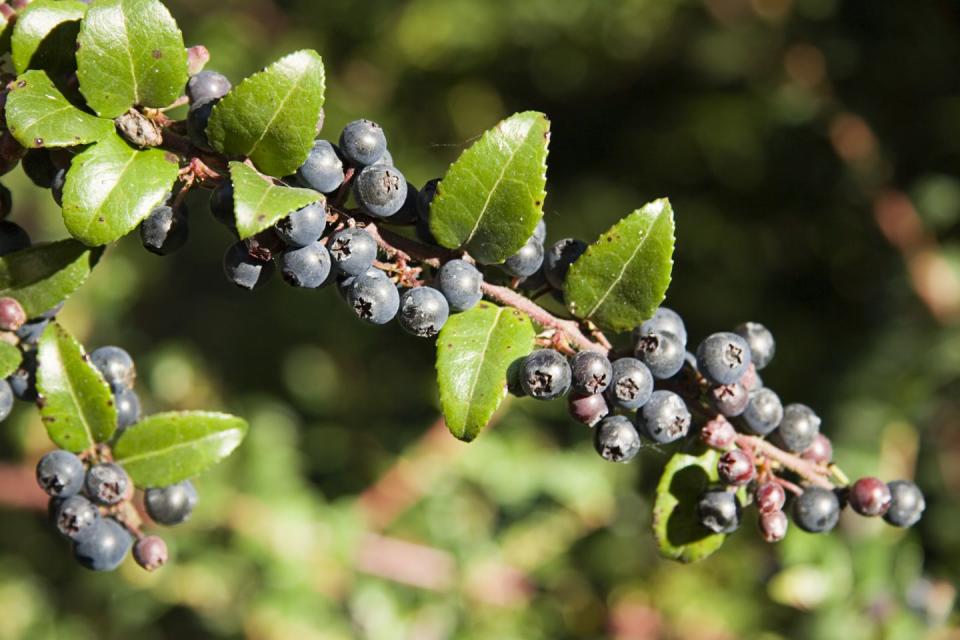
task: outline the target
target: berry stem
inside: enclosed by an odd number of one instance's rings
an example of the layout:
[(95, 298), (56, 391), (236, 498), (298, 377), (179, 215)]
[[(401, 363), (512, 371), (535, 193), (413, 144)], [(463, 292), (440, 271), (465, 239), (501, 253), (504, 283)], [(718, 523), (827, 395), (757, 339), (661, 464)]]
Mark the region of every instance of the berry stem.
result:
[(783, 450), (759, 437), (742, 434), (737, 434), (735, 444), (740, 448), (746, 451), (752, 452), (756, 455), (761, 455), (772, 461), (779, 463), (782, 467), (794, 472), (801, 476), (809, 484), (827, 489), (833, 489), (834, 485), (824, 475), (824, 469), (811, 462)]

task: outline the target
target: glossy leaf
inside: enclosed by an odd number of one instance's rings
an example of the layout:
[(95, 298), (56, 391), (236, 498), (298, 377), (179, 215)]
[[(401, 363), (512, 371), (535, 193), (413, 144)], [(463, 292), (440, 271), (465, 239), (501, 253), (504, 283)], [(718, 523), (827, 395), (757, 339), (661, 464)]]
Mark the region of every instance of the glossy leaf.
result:
[(29, 318), (34, 318), (51, 309), (64, 300), (83, 284), (102, 253), (102, 249), (89, 249), (77, 241), (68, 239), (48, 244), (36, 245), (30, 248), (0, 257), (0, 297), (13, 297), (19, 301)]
[(701, 493), (712, 483), (717, 481), (717, 463), (720, 453), (710, 449), (698, 455), (675, 453), (670, 459), (664, 469), (657, 487), (653, 513), (653, 532), (660, 552), (664, 557), (686, 563), (698, 561), (710, 555), (720, 547), (725, 539), (725, 535), (712, 533), (699, 523), (696, 506)]
[(18, 369), (22, 360), (22, 354), (19, 348), (9, 343), (0, 341), (0, 378), (6, 378)]
[(97, 443), (107, 441), (114, 433), (117, 423), (117, 412), (109, 386), (100, 374), (90, 362), (79, 343), (57, 323), (51, 323), (42, 334), (38, 347), (37, 383), (39, 395), (38, 404), (42, 420), (52, 441), (60, 447), (76, 452), (82, 451)]
[(324, 100), (325, 78), (321, 57), (313, 50), (302, 50), (286, 56), (260, 72), (249, 77), (237, 86), (214, 107), (207, 129), (208, 139), (217, 150), (231, 156), (248, 156), (260, 171), (277, 177), (281, 177), (294, 173), (305, 161), (313, 143)]
[(121, 464), (137, 485), (141, 487), (167, 486), (196, 476), (229, 455), (242, 442), (247, 430), (247, 422), (237, 417), (221, 413), (197, 412), (172, 412), (148, 416), (122, 433), (114, 448), (114, 460)]
[(277, 185), (269, 178), (262, 175), (244, 163), (230, 162), (231, 181), (234, 187), (234, 201), (236, 225), (241, 239), (249, 237), (269, 227), (282, 218), (296, 210), (323, 199), (323, 195), (310, 189), (294, 188)]
[(188, 79), (186, 51), (180, 30), (167, 9), (159, 0), (97, 0), (89, 8), (81, 26), (78, 41), (77, 64), (80, 89), (90, 107), (105, 118), (115, 118), (135, 105), (158, 108), (168, 106), (180, 96)]
[(153, 209), (167, 198), (178, 176), (177, 158), (158, 149), (135, 150), (117, 135), (113, 134), (73, 158), (67, 177), (63, 197), (63, 215), (67, 229), (74, 237), (91, 246), (103, 245), (115, 241), (136, 227)]
[(65, 72), (75, 66), (75, 53), (79, 22), (86, 12), (87, 5), (77, 0), (34, 0), (20, 15), (14, 25), (11, 43), (12, 60), (16, 73), (21, 74), (28, 69), (41, 69), (53, 72)]
[(674, 243), (674, 224), (672, 207), (666, 198), (649, 203), (620, 221), (604, 234), (570, 267), (564, 289), (564, 296), (570, 311), (577, 317), (591, 320), (603, 328), (619, 332), (630, 330), (650, 317), (664, 299), (671, 278)]
[(516, 360), (529, 354), (534, 347), (535, 331), (528, 315), (511, 308), (502, 308), (487, 302), (482, 302), (469, 311), (451, 316), (437, 338), (437, 367), (441, 406), (447, 427), (455, 437), (465, 441), (472, 441), (487, 424), (505, 395), (508, 367)]
[(457, 159), (439, 184), (430, 212), (430, 230), (441, 245), (450, 248), (464, 248), (479, 262), (486, 264), (502, 262), (520, 249), (530, 237), (541, 217), (545, 197), (546, 165), (550, 123), (542, 113), (524, 112), (511, 116), (486, 133)]
[(113, 122), (93, 116), (73, 106), (53, 84), (44, 71), (28, 71), (14, 82), (8, 95), (5, 111), (8, 129), (23, 147), (56, 147), (73, 146), (95, 142), (111, 134), (114, 129)]

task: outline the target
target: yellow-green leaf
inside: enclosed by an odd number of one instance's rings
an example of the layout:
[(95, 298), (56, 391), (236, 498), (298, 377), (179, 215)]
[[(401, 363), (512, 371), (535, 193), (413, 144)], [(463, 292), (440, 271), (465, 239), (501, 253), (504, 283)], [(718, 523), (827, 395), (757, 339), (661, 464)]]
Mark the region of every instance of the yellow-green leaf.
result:
[(98, 141), (114, 131), (113, 122), (93, 116), (72, 105), (54, 85), (44, 71), (32, 70), (23, 74), (14, 82), (8, 96), (5, 111), (8, 129), (23, 147), (60, 147), (81, 145)]

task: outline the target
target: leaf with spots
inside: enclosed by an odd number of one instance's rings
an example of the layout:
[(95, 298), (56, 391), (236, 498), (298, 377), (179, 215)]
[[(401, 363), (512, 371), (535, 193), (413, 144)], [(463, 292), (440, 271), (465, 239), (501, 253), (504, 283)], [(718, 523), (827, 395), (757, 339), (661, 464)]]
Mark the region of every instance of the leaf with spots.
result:
[(652, 527), (660, 554), (664, 557), (686, 563), (698, 561), (710, 555), (723, 544), (726, 535), (713, 533), (700, 524), (697, 512), (697, 503), (701, 494), (709, 485), (718, 481), (717, 462), (720, 454), (710, 448), (697, 455), (676, 452), (670, 459), (664, 469), (657, 487), (653, 513)]
[(67, 175), (63, 197), (63, 216), (67, 229), (72, 236), (90, 246), (104, 245), (116, 240), (133, 230), (158, 205), (169, 197), (178, 175), (179, 168), (177, 158), (158, 149), (136, 150), (115, 134), (110, 134), (96, 144), (74, 157)]
[(7, 342), (0, 341), (0, 378), (6, 378), (18, 369), (22, 361), (22, 354), (19, 348)]
[(162, 487), (190, 479), (227, 457), (242, 441), (248, 429), (247, 423), (240, 418), (222, 413), (195, 411), (153, 414), (126, 429), (119, 438), (114, 448), (114, 458), (126, 471), (138, 487)]
[(109, 135), (115, 130), (112, 121), (95, 117), (73, 106), (52, 83), (44, 71), (28, 71), (19, 77), (13, 84), (8, 94), (5, 112), (8, 128), (14, 137), (25, 147), (64, 147), (93, 143)]
[(528, 355), (534, 347), (535, 331), (532, 323), (526, 314), (511, 308), (502, 308), (487, 302), (481, 302), (469, 311), (451, 316), (437, 338), (437, 367), (441, 407), (447, 427), (454, 436), (465, 441), (472, 441), (487, 424), (506, 394), (507, 370), (513, 362)]
[(39, 394), (38, 405), (41, 417), (50, 438), (57, 446), (75, 452), (83, 451), (94, 444), (109, 440), (117, 427), (117, 412), (109, 386), (97, 369), (91, 364), (82, 347), (66, 330), (54, 322), (45, 329), (40, 339), (38, 347), (37, 386)]
[(188, 79), (187, 55), (180, 30), (166, 7), (158, 0), (97, 0), (89, 8), (80, 28), (76, 58), (80, 90), (90, 107), (101, 116), (112, 119), (123, 114), (134, 105), (157, 108), (168, 106), (180, 96)]
[(74, 240), (68, 239), (46, 244), (39, 244), (23, 250), (0, 257), (0, 297), (11, 297), (18, 300), (29, 318), (35, 318), (62, 302), (83, 284), (92, 271), (102, 253), (102, 249), (91, 249)]
[(15, 71), (20, 74), (29, 69), (42, 70), (46, 71), (53, 77), (64, 77), (76, 68), (75, 51), (80, 22), (87, 9), (87, 5), (77, 0), (34, 0), (18, 17), (13, 28), (11, 42), (11, 56)]
[(487, 132), (455, 161), (439, 184), (430, 208), (430, 231), (441, 245), (453, 249), (464, 248), (479, 262), (485, 264), (500, 263), (518, 251), (531, 236), (541, 217), (545, 197), (546, 169), (550, 124), (543, 114), (536, 112), (523, 112), (506, 119)]
[(283, 177), (294, 173), (306, 160), (315, 138), (324, 100), (325, 80), (323, 63), (319, 54), (311, 50), (302, 50), (284, 57), (262, 71), (251, 76), (232, 89), (213, 109), (206, 132), (209, 140), (215, 149), (227, 155), (248, 157), (261, 172), (277, 177)]
[(659, 199), (648, 204), (621, 220), (605, 233), (570, 267), (564, 286), (564, 297), (572, 314), (579, 318), (591, 320), (601, 327), (619, 332), (630, 330), (650, 317), (664, 299), (671, 278), (674, 244), (674, 221), (672, 208), (668, 199)]
[(231, 179), (234, 189), (234, 203), (236, 226), (241, 239), (245, 239), (269, 227), (292, 212), (313, 203), (324, 200), (324, 196), (314, 190), (288, 187), (275, 184), (272, 179), (261, 174), (246, 164), (239, 162), (230, 162)]

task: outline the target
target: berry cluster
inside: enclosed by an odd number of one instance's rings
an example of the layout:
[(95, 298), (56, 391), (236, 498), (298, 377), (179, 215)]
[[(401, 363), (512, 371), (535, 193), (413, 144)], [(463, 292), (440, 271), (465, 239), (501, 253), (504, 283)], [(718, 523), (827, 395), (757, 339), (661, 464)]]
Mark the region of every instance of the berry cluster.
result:
[[(50, 496), (49, 513), (51, 521), (60, 534), (71, 541), (74, 557), (84, 567), (98, 571), (109, 571), (118, 567), (132, 547), (135, 560), (144, 569), (152, 571), (167, 563), (168, 553), (164, 539), (154, 535), (145, 535), (141, 530), (141, 518), (133, 503), (136, 488), (123, 467), (112, 461), (110, 444), (105, 444), (78, 455), (65, 450), (54, 450), (41, 457), (36, 469), (37, 483)], [(129, 354), (119, 347), (105, 346), (90, 353), (90, 360), (111, 387), (118, 412), (118, 422), (114, 440), (127, 428), (139, 419), (139, 401), (134, 391), (135, 365)], [(168, 487), (148, 488), (143, 492), (143, 504), (151, 519), (160, 525), (174, 525), (187, 521), (197, 502), (197, 493), (191, 482), (185, 481)]]
[[(708, 488), (698, 500), (697, 511), (701, 525), (713, 533), (731, 533), (740, 526), (744, 497), (756, 503), (762, 535), (769, 543), (783, 539), (789, 525), (784, 510), (789, 492), (793, 497), (793, 521), (803, 530), (816, 533), (828, 531), (837, 525), (841, 508), (847, 504), (861, 516), (882, 516), (891, 526), (908, 527), (918, 522), (925, 507), (923, 495), (915, 484), (904, 480), (885, 484), (874, 477), (863, 478), (848, 486), (835, 487), (829, 479), (836, 476), (842, 485), (846, 484), (841, 472), (831, 465), (832, 449), (829, 439), (820, 432), (821, 419), (808, 406), (799, 403), (783, 406), (777, 393), (765, 386), (758, 372), (769, 364), (776, 350), (772, 333), (759, 323), (745, 322), (733, 332), (714, 333), (702, 341), (694, 353), (686, 351), (687, 331), (680, 315), (662, 306), (652, 317), (633, 331), (632, 352), (611, 359), (597, 351), (580, 351), (569, 357), (552, 348), (538, 349), (512, 367), (510, 390), (515, 394), (545, 400), (566, 396), (571, 417), (595, 429), (594, 440), (597, 453), (610, 462), (630, 462), (644, 446), (668, 445), (685, 439), (697, 432), (702, 443), (721, 452), (716, 466), (720, 485)], [(553, 248), (548, 255), (563, 255)]]

